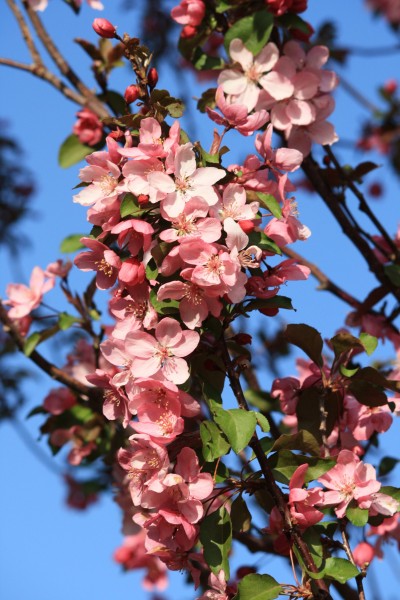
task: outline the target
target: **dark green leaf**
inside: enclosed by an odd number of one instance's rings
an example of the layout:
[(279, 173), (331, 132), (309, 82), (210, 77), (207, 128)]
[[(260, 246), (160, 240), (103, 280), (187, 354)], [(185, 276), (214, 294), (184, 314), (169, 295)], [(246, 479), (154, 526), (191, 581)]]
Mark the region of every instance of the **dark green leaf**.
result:
[(203, 52), (199, 46), (195, 51), (192, 59), (192, 63), (194, 67), (198, 70), (222, 70), (225, 65), (225, 61), (221, 57), (215, 56), (210, 56)]
[(58, 159), (59, 165), (63, 168), (67, 168), (78, 163), (84, 159), (87, 155), (93, 152), (96, 148), (86, 145), (81, 143), (76, 135), (71, 134), (62, 144), (59, 150)]
[(382, 457), (381, 463), (380, 461), (378, 472), (379, 476), (384, 476), (391, 472), (397, 465), (400, 461), (398, 459), (391, 457), (387, 456), (383, 458)]
[(225, 36), (224, 44), (227, 52), (229, 52), (229, 46), (232, 40), (238, 38), (242, 40), (247, 49), (251, 51), (255, 57), (267, 43), (272, 32), (274, 20), (273, 15), (265, 10), (261, 10), (239, 20), (230, 27)]
[(289, 324), (286, 328), (284, 335), (288, 342), (295, 345), (304, 351), (310, 359), (320, 367), (323, 366), (322, 354), (323, 342), (321, 335), (315, 328), (305, 324)]
[(272, 398), (268, 392), (260, 391), (255, 391), (251, 389), (247, 389), (244, 393), (246, 400), (252, 405), (264, 412), (278, 409), (279, 403), (276, 398)]
[(393, 265), (388, 265), (384, 267), (384, 270), (387, 276), (395, 286), (400, 287), (400, 266), (392, 264)]
[(259, 299), (248, 302), (247, 304), (243, 306), (244, 310), (247, 312), (269, 308), (281, 308), (285, 309), (294, 310), (292, 304), (291, 299), (287, 297), (283, 296), (276, 296), (266, 299)]
[(278, 18), (279, 25), (288, 29), (294, 29), (298, 30), (307, 35), (311, 32), (310, 31), (308, 23), (302, 19), (299, 15), (292, 13), (286, 13), (286, 14)]
[(283, 449), (292, 450), (299, 450), (316, 456), (320, 456), (320, 445), (315, 437), (308, 431), (304, 430), (300, 430), (298, 433), (292, 434), (283, 434), (274, 443), (272, 450), (275, 451)]
[(245, 532), (249, 530), (251, 526), (252, 516), (248, 508), (246, 503), (240, 494), (234, 501), (231, 506), (231, 510), (230, 514), (232, 523), (232, 527), (233, 531), (240, 532)]
[(282, 586), (271, 576), (264, 574), (248, 574), (238, 583), (238, 592), (234, 599), (235, 600), (273, 600), (279, 596), (282, 592)]
[(305, 483), (316, 480), (322, 475), (335, 466), (336, 462), (334, 459), (324, 459), (296, 454), (288, 450), (281, 450), (268, 457), (268, 461), (276, 479), (281, 483), (288, 484), (295, 470), (301, 465), (307, 463), (309, 467), (306, 473), (305, 479)]
[(203, 519), (200, 526), (200, 541), (203, 545), (204, 559), (214, 574), (218, 574), (221, 569), (224, 571), (226, 580), (230, 578), (229, 562), (228, 558), (232, 542), (232, 527), (230, 517), (228, 512), (224, 507), (220, 507), (219, 509)]

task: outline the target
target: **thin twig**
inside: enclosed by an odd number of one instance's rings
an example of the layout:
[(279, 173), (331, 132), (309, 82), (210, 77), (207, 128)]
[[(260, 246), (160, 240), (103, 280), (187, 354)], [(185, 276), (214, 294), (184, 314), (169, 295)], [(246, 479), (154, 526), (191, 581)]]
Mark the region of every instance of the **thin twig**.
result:
[[(350, 547), (346, 529), (346, 522), (343, 520), (339, 520), (339, 522), (343, 543), (344, 548), (347, 556), (351, 563), (355, 566), (357, 566), (354, 560), (353, 554)], [(355, 578), (356, 580), (359, 600), (365, 600), (365, 593), (363, 587), (363, 574), (360, 572)]]
[(27, 64), (16, 61), (12, 59), (4, 58), (0, 58), (0, 65), (8, 66), (10, 67), (28, 72), (37, 77), (49, 83), (58, 90), (66, 97), (81, 106), (86, 103), (86, 98), (68, 87), (56, 75), (51, 72), (43, 65)]
[(380, 111), (378, 107), (366, 98), (349, 82), (344, 78), (342, 74), (340, 74), (340, 84), (342, 88), (358, 102), (365, 108), (369, 111), (373, 113), (379, 113)]
[[(99, 399), (99, 392), (98, 388), (87, 386), (69, 375), (51, 363), (38, 352), (35, 349), (29, 356), (30, 360), (35, 363), (38, 367), (52, 378), (67, 386), (72, 390), (81, 395), (97, 400)], [(23, 352), (26, 339), (21, 335), (15, 325), (10, 319), (6, 310), (0, 302), (0, 322), (2, 322), (4, 331), (9, 334), (16, 344), (19, 349)]]
[(13, 0), (7, 0), (7, 3), (10, 9), (13, 13), (16, 19), (24, 40), (28, 48), (30, 54), (34, 63), (38, 65), (43, 63), (40, 54), (35, 45), (28, 26), (21, 12), (16, 4)]
[(23, 5), (36, 32), (43, 45), (50, 56), (61, 72), (82, 95), (85, 99), (85, 104), (101, 118), (108, 118), (110, 115), (103, 104), (96, 96), (80, 79), (62, 55), (47, 32), (37, 12), (32, 9), (27, 0), (23, 0)]

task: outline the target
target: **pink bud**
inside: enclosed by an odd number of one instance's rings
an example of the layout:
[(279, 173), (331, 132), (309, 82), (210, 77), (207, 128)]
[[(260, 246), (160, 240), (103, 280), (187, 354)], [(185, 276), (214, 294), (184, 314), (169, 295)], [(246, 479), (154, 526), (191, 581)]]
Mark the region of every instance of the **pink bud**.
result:
[(182, 39), (187, 39), (193, 37), (197, 34), (197, 28), (192, 25), (187, 25), (182, 29), (181, 34), (180, 34)]
[(151, 88), (153, 88), (157, 85), (158, 79), (158, 73), (156, 69), (154, 67), (150, 69), (147, 76), (148, 84)]
[(106, 19), (102, 18), (96, 18), (93, 22), (92, 26), (94, 30), (99, 36), (103, 38), (107, 38), (111, 39), (115, 37), (116, 31), (116, 27), (110, 22)]
[(130, 104), (134, 102), (141, 96), (141, 92), (139, 87), (136, 85), (131, 85), (126, 88), (124, 95), (124, 98), (127, 104)]
[(398, 85), (396, 80), (394, 79), (390, 79), (384, 84), (383, 88), (386, 93), (391, 95), (395, 93), (397, 89)]
[(373, 547), (369, 543), (365, 542), (361, 542), (354, 548), (353, 553), (353, 557), (356, 564), (361, 568), (370, 563), (374, 557), (375, 551)]

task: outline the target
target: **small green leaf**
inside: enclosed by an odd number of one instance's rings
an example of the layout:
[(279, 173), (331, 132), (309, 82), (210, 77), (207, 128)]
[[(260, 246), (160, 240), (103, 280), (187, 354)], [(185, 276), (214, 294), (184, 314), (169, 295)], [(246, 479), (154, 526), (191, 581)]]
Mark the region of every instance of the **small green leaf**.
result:
[(85, 247), (80, 241), (82, 237), (85, 237), (85, 234), (71, 234), (62, 240), (60, 247), (60, 252), (66, 254), (73, 253)]
[(287, 13), (277, 19), (280, 25), (288, 29), (294, 29), (298, 30), (307, 35), (310, 34), (310, 31), (308, 23), (302, 19), (299, 15), (292, 13)]
[[(379, 491), (380, 493), (389, 495), (390, 496), (400, 503), (400, 488), (399, 488), (392, 486), (382, 486)], [(398, 509), (399, 511), (400, 509), (400, 504)]]
[(239, 495), (232, 504), (230, 514), (232, 523), (232, 527), (233, 531), (238, 532), (244, 532), (249, 531), (251, 526), (252, 516), (248, 508), (246, 503), (241, 495)]
[(316, 480), (322, 475), (335, 466), (336, 462), (334, 459), (325, 459), (314, 457), (310, 457), (299, 454), (296, 454), (288, 450), (281, 450), (268, 457), (268, 461), (276, 479), (281, 483), (288, 484), (297, 467), (303, 464), (307, 463), (309, 466), (305, 476), (305, 483)]
[(138, 203), (136, 197), (130, 193), (126, 193), (121, 203), (120, 208), (120, 214), (122, 219), (128, 216), (133, 217), (141, 217), (147, 210), (142, 209)]
[(258, 574), (248, 574), (238, 583), (238, 592), (234, 599), (235, 600), (273, 600), (279, 596), (282, 592), (282, 586), (272, 577), (265, 574), (260, 575)]
[(28, 357), (31, 355), (37, 345), (40, 343), (41, 339), (41, 334), (38, 332), (33, 332), (25, 341), (23, 350), (25, 355)]
[(284, 335), (288, 342), (295, 345), (304, 351), (310, 359), (320, 367), (323, 366), (322, 354), (323, 342), (321, 335), (315, 328), (305, 324), (289, 324), (286, 328)]
[(76, 135), (72, 134), (66, 138), (66, 139), (62, 144), (59, 150), (58, 159), (59, 165), (63, 168), (67, 168), (76, 164), (80, 162), (89, 154), (93, 152), (96, 148), (81, 143)]
[(280, 205), (276, 198), (270, 194), (263, 193), (258, 191), (257, 196), (261, 204), (270, 211), (272, 215), (278, 219), (282, 219), (282, 210)]
[(230, 451), (231, 447), (225, 436), (213, 421), (203, 421), (200, 426), (200, 435), (202, 442), (202, 453), (206, 462), (211, 462), (220, 457), (226, 454)]
[(254, 433), (257, 421), (256, 414), (252, 411), (248, 411), (240, 409), (235, 409), (225, 410), (218, 407), (214, 413), (214, 420), (227, 437), (231, 445), (233, 450), (237, 453), (244, 449), (248, 444), (251, 438)]
[(237, 38), (241, 39), (246, 47), (255, 57), (267, 43), (272, 32), (274, 21), (273, 15), (265, 10), (256, 12), (237, 21), (229, 28), (225, 36), (224, 44), (227, 52), (229, 52), (229, 48), (231, 41)]
[(61, 312), (59, 316), (58, 323), (60, 330), (64, 331), (65, 330), (69, 329), (73, 324), (79, 322), (79, 319), (65, 312)]
[(215, 56), (210, 56), (203, 52), (199, 46), (195, 51), (192, 59), (192, 63), (194, 67), (198, 70), (222, 70), (225, 65), (225, 61), (221, 57)]
[(228, 2), (225, 0), (217, 0), (215, 11), (220, 14), (227, 11), (231, 8), (232, 8), (232, 2)]
[(308, 431), (304, 430), (300, 430), (298, 433), (292, 434), (283, 434), (274, 443), (272, 450), (275, 451), (283, 449), (292, 450), (299, 450), (316, 456), (320, 456), (320, 446), (316, 438)]
[(218, 575), (221, 568), (225, 574), (225, 579), (228, 580), (230, 576), (228, 556), (231, 548), (232, 540), (232, 526), (230, 516), (228, 512), (224, 507), (220, 507), (219, 509), (203, 519), (200, 526), (200, 541), (203, 546), (204, 558), (213, 573)]
[(259, 409), (260, 411), (265, 412), (278, 409), (279, 402), (276, 398), (272, 398), (268, 392), (260, 391), (256, 391), (251, 389), (247, 389), (244, 393), (246, 400), (252, 405)]
[(359, 508), (357, 504), (353, 500), (349, 505), (346, 510), (346, 516), (350, 522), (354, 525), (358, 527), (363, 527), (367, 524), (368, 520), (368, 513), (369, 513), (368, 509), (363, 509)]
[(388, 265), (384, 267), (384, 269), (385, 273), (394, 285), (400, 287), (400, 267), (399, 265), (391, 264), (393, 265)]
[(393, 457), (385, 456), (387, 457), (383, 457), (379, 465), (378, 472), (379, 476), (384, 476), (391, 472), (397, 465), (400, 461), (399, 459)]
[(370, 334), (364, 332), (360, 334), (360, 340), (368, 356), (369, 356), (374, 352), (378, 345), (378, 339)]
[(255, 412), (256, 417), (258, 425), (259, 425), (263, 432), (267, 433), (270, 431), (270, 427), (268, 419), (261, 413), (257, 412)]

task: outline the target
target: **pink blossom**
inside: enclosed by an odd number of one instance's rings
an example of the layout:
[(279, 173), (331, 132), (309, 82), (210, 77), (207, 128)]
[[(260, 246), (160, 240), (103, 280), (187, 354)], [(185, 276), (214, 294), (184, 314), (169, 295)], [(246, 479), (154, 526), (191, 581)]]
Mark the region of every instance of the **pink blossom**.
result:
[(223, 126), (228, 129), (232, 128), (236, 130), (244, 136), (249, 136), (256, 130), (261, 128), (269, 119), (268, 112), (262, 109), (250, 115), (246, 106), (236, 103), (230, 103), (226, 101), (222, 86), (219, 86), (216, 93), (216, 103), (223, 116), (219, 115), (220, 114), (206, 106), (207, 115), (216, 123)]
[(175, 180), (165, 173), (155, 171), (149, 174), (148, 179), (150, 187), (150, 201), (161, 200), (161, 207), (168, 217), (173, 218), (177, 217), (184, 209), (185, 203), (195, 196), (203, 198), (210, 207), (218, 201), (218, 197), (213, 187), (214, 184), (225, 176), (225, 171), (214, 167), (203, 167), (197, 169), (195, 155), (193, 149), (192, 144), (188, 143), (178, 148), (175, 155), (174, 168)]
[(81, 143), (91, 146), (96, 146), (101, 140), (103, 136), (103, 126), (100, 120), (96, 114), (88, 108), (84, 108), (77, 113), (78, 119), (73, 128), (73, 132), (78, 138)]
[(296, 469), (291, 478), (289, 484), (289, 504), (292, 521), (297, 524), (300, 528), (305, 529), (314, 525), (322, 519), (324, 514), (320, 511), (313, 507), (323, 501), (323, 495), (322, 488), (312, 488), (308, 490), (304, 489), (304, 482), (306, 473), (308, 468), (308, 464), (303, 464)]
[(58, 260), (48, 265), (45, 270), (46, 277), (52, 277), (57, 276), (61, 278), (66, 278), (68, 274), (72, 267), (72, 261), (68, 260), (64, 262), (62, 259), (58, 259)]
[(388, 430), (391, 425), (393, 420), (390, 409), (388, 405), (374, 407), (370, 407), (359, 403), (356, 399), (348, 395), (345, 398), (346, 421), (348, 426), (356, 440), (369, 440), (374, 432), (382, 433)]
[(247, 220), (251, 220), (255, 219), (259, 208), (259, 202), (254, 201), (247, 204), (246, 192), (243, 186), (232, 183), (224, 187), (222, 199), (218, 200), (218, 203), (210, 209), (211, 214), (223, 220), (229, 217), (237, 221)]
[(369, 464), (361, 462), (359, 458), (352, 452), (348, 450), (342, 450), (339, 454), (337, 460), (337, 464), (324, 475), (317, 480), (330, 490), (324, 493), (324, 500), (318, 504), (321, 506), (335, 506), (336, 515), (340, 518), (344, 518), (347, 507), (353, 499), (361, 509), (369, 509), (373, 501), (373, 494), (379, 491), (381, 484), (376, 479), (376, 473), (374, 467)]
[(240, 39), (235, 39), (230, 42), (229, 53), (232, 60), (240, 66), (241, 70), (235, 68), (222, 71), (218, 79), (218, 83), (226, 94), (234, 96), (234, 104), (245, 105), (250, 113), (257, 104), (260, 89), (258, 84), (263, 85), (263, 80), (264, 74), (272, 69), (278, 60), (279, 56), (279, 51), (275, 44), (271, 42), (267, 44), (255, 58), (252, 53), (248, 50)]
[(185, 25), (189, 25), (195, 27), (199, 25), (202, 21), (204, 17), (206, 8), (203, 0), (181, 0), (180, 4), (171, 10), (171, 16), (174, 20), (180, 24)]
[(129, 219), (120, 222), (111, 229), (111, 234), (118, 234), (118, 244), (120, 248), (128, 247), (131, 256), (137, 256), (142, 249), (144, 253), (150, 248), (154, 231), (153, 227), (148, 223), (139, 219)]
[(55, 388), (57, 389), (52, 389), (46, 397), (43, 402), (43, 407), (49, 412), (54, 415), (59, 415), (69, 409), (76, 404), (76, 398), (72, 392), (67, 388)]
[(293, 201), (293, 199), (284, 199), (282, 210), (282, 218), (278, 219), (274, 217), (268, 223), (264, 230), (265, 234), (276, 242), (276, 243), (280, 248), (299, 240), (305, 241), (311, 234), (310, 230), (297, 219), (297, 206)]
[(227, 585), (225, 579), (225, 574), (222, 569), (217, 575), (211, 572), (208, 580), (208, 584), (211, 589), (207, 590), (199, 597), (195, 600), (229, 600), (229, 596), (227, 595), (226, 590)]
[(293, 172), (299, 168), (303, 160), (303, 154), (297, 150), (290, 148), (280, 148), (274, 151), (271, 146), (273, 129), (273, 125), (269, 124), (265, 132), (256, 136), (255, 147), (264, 159), (267, 165), (274, 170), (281, 170), (287, 172)]
[(126, 338), (126, 349), (132, 357), (131, 366), (132, 373), (146, 377), (159, 373), (169, 380), (176, 384), (184, 383), (189, 378), (189, 371), (187, 363), (183, 358), (193, 352), (200, 340), (199, 333), (192, 331), (183, 331), (179, 325), (174, 319), (167, 317), (160, 321), (155, 330), (155, 338), (150, 334), (139, 331), (128, 334)]
[(300, 13), (306, 11), (307, 7), (308, 0), (264, 0), (268, 8), (272, 12), (277, 16), (281, 16), (287, 12)]
[(6, 289), (8, 300), (4, 301), (3, 304), (12, 306), (8, 313), (10, 319), (20, 319), (30, 314), (36, 308), (40, 305), (44, 294), (53, 288), (55, 284), (55, 279), (53, 275), (46, 280), (46, 273), (38, 266), (33, 269), (28, 287), (23, 284), (9, 284)]
[(142, 529), (139, 533), (127, 536), (124, 538), (122, 546), (116, 549), (113, 556), (115, 561), (123, 566), (125, 570), (142, 569), (146, 569), (146, 574), (142, 582), (143, 587), (148, 591), (152, 591), (155, 587), (161, 591), (167, 587), (168, 581), (166, 573), (167, 567), (156, 556), (148, 555), (144, 544), (146, 536), (146, 532)]
[(123, 427), (127, 427), (131, 419), (131, 414), (128, 408), (128, 399), (121, 389), (117, 387), (112, 383), (110, 374), (108, 374), (100, 369), (96, 369), (95, 373), (93, 373), (87, 376), (87, 380), (92, 384), (103, 389), (104, 390), (103, 395), (104, 399), (103, 408), (103, 415), (109, 420), (115, 420), (117, 419), (122, 421)]
[(82, 238), (81, 242), (91, 250), (88, 252), (83, 252), (77, 255), (74, 260), (74, 264), (80, 269), (84, 271), (96, 271), (96, 284), (98, 288), (104, 290), (113, 286), (117, 278), (118, 272), (121, 267), (122, 263), (117, 254), (102, 243), (92, 238)]

